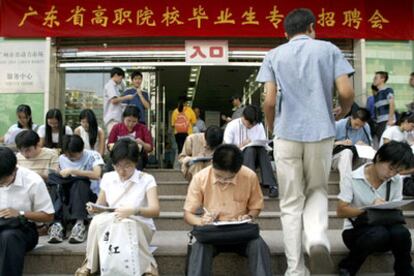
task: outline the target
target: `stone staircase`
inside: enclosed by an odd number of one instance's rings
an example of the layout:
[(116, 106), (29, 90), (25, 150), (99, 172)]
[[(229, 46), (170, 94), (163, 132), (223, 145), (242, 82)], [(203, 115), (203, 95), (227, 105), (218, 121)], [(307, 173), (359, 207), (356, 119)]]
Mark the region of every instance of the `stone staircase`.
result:
[[(178, 170), (172, 170), (153, 169), (146, 172), (153, 174), (157, 180), (161, 209), (160, 217), (154, 220), (158, 230), (151, 244), (158, 247), (154, 254), (159, 266), (160, 275), (184, 275), (184, 268), (188, 239), (187, 233), (192, 228), (183, 221), (183, 206), (188, 185)], [(41, 237), (38, 247), (27, 255), (25, 262), (25, 275), (68, 275), (73, 274), (76, 269), (83, 262), (86, 244), (72, 245), (66, 242), (56, 245), (51, 245), (46, 242), (46, 237)], [(283, 275), (286, 268), (286, 261), (283, 248), (279, 204), (278, 200), (265, 197), (265, 207), (257, 221), (261, 228), (261, 234), (269, 246), (272, 254), (272, 264), (275, 275)], [(348, 249), (342, 244), (341, 232), (343, 220), (336, 216), (336, 195), (339, 191), (338, 182), (338, 173), (332, 171), (329, 183), (329, 230), (328, 234), (332, 249), (331, 255), (336, 265), (346, 254)], [(235, 254), (219, 254), (214, 261), (213, 275), (248, 275), (247, 260)], [(388, 253), (368, 258), (361, 271), (362, 275), (392, 275), (393, 259), (392, 254)], [(414, 235), (414, 207), (410, 206), (404, 210), (408, 226)], [(322, 264), (318, 273), (322, 275), (335, 275), (335, 271), (327, 271)]]

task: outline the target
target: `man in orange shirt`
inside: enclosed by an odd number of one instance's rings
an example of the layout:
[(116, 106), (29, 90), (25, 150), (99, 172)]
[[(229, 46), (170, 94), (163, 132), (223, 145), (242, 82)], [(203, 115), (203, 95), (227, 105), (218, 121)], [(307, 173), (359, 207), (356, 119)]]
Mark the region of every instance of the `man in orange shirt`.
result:
[[(242, 165), (243, 161), (243, 156), (240, 150), (235, 145), (225, 144), (220, 146), (214, 151), (212, 165), (202, 170), (198, 173), (194, 175), (190, 184), (184, 206), (184, 218), (187, 223), (194, 226), (208, 225), (217, 220), (223, 221), (253, 219), (257, 217), (263, 207), (263, 197), (257, 176), (252, 170)], [(240, 243), (228, 245), (221, 245), (195, 242), (192, 247), (188, 270), (188, 275), (200, 275), (204, 276), (211, 275), (212, 264), (214, 256), (221, 252), (225, 252), (232, 251), (248, 257), (250, 274), (251, 275), (263, 276), (272, 275), (271, 267), (270, 252), (268, 247), (264, 240), (260, 237), (247, 241), (240, 241)], [(196, 215), (196, 211), (201, 207), (206, 211), (201, 217)]]

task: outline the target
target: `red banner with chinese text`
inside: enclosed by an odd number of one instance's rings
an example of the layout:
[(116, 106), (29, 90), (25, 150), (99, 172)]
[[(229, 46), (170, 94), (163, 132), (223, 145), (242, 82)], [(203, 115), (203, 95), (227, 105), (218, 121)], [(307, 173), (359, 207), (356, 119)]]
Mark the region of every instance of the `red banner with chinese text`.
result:
[(310, 8), (316, 16), (316, 30), (318, 38), (352, 38), (414, 40), (414, 0), (348, 0), (344, 1), (332, 0), (243, 0), (205, 0), (201, 1), (175, 0), (166, 1), (132, 0), (117, 1), (103, 0), (89, 0), (85, 1), (73, 0), (38, 1), (28, 0), (0, 0), (0, 36), (13, 38), (42, 37), (158, 37), (166, 36), (174, 37), (284, 37), (283, 19), (291, 9), (302, 7)]

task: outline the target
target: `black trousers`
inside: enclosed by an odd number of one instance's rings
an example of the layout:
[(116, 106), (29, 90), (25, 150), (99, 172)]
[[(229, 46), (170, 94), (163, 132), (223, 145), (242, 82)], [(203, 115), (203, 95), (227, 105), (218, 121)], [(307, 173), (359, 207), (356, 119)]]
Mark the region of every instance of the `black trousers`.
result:
[(20, 276), (23, 274), (24, 260), (26, 252), (31, 250), (35, 247), (38, 242), (38, 235), (36, 227), (34, 223), (28, 223), (25, 225), (14, 229), (10, 229), (0, 230), (0, 275), (15, 276)]
[(272, 187), (270, 186), (276, 187), (277, 183), (271, 166), (271, 162), (266, 150), (262, 147), (248, 147), (243, 150), (243, 165), (244, 165), (255, 171), (258, 166), (260, 169), (262, 185)]
[(49, 174), (48, 182), (47, 184), (55, 210), (55, 222), (64, 222), (68, 220), (81, 219), (85, 220), (88, 218), (88, 214), (86, 210), (86, 203), (92, 200), (93, 194), (90, 188), (90, 182), (88, 178), (84, 177), (68, 177), (64, 178), (57, 174)]
[(374, 131), (374, 135), (378, 141), (378, 146), (382, 135), (386, 128), (388, 121), (383, 121), (385, 122), (376, 123)]
[(412, 244), (410, 232), (404, 225), (393, 225), (391, 226), (369, 226), (346, 230), (342, 234), (343, 240), (345, 244), (350, 250), (348, 256), (340, 262), (339, 267), (347, 269), (351, 275), (356, 275), (356, 274), (368, 256), (374, 253), (391, 251), (394, 256), (394, 271), (396, 276), (414, 276), (414, 270), (411, 264), (411, 246)]
[(234, 245), (222, 246), (215, 246), (211, 244), (207, 244), (196, 242), (192, 245), (191, 253), (189, 261), (188, 275), (207, 276), (211, 275), (213, 262), (213, 258), (222, 252), (234, 252), (240, 255), (248, 257), (250, 275), (257, 276), (272, 276), (270, 251), (267, 245), (261, 237), (258, 238), (247, 242)]
[(177, 133), (176, 135), (175, 133), (175, 138), (178, 150), (178, 155), (182, 152), (183, 146), (186, 139), (188, 135), (187, 133)]

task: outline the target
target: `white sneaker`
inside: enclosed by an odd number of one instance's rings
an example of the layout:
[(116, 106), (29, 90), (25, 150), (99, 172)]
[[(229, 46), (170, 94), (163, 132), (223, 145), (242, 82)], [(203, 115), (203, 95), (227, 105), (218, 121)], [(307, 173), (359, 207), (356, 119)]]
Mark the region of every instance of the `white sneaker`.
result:
[(64, 231), (63, 227), (61, 223), (55, 223), (51, 225), (48, 232), (49, 236), (48, 243), (60, 243), (63, 241), (64, 235)]
[(73, 226), (70, 237), (69, 238), (69, 243), (81, 243), (85, 241), (86, 239), (86, 228), (84, 224), (83, 224), (78, 223)]

